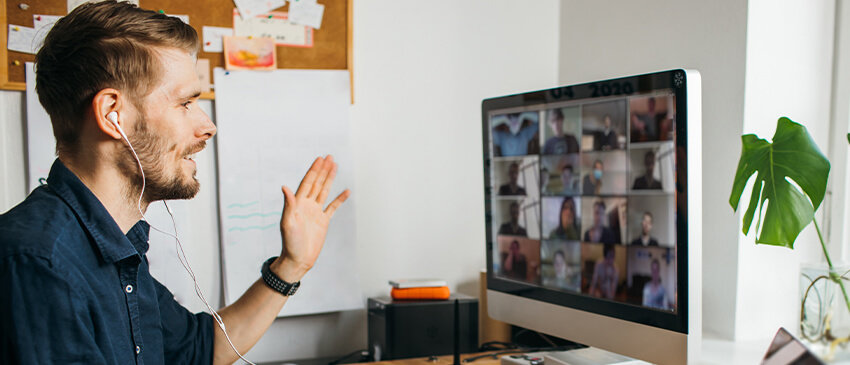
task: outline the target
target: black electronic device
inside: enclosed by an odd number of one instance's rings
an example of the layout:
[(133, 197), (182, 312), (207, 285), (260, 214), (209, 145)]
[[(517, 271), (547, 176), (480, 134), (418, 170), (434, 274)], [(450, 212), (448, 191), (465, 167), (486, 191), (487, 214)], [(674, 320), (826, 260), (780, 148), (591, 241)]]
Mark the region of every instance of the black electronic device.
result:
[(449, 355), (455, 352), (455, 338), (457, 338), (457, 346), (460, 353), (469, 353), (476, 352), (478, 347), (478, 299), (471, 297), (453, 294), (449, 300), (394, 300), (388, 297), (368, 298), (368, 343), (370, 356), (375, 361), (419, 357)]

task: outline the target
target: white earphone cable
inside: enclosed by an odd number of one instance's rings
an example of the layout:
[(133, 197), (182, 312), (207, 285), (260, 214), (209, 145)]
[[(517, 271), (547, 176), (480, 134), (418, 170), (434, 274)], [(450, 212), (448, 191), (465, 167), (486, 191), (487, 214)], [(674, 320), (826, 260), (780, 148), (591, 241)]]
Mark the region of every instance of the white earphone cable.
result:
[(139, 167), (142, 178), (142, 187), (137, 206), (139, 212), (144, 220), (148, 223), (150, 227), (157, 231), (175, 239), (177, 255), (178, 259), (193, 281), (195, 293), (209, 311), (223, 332), (229, 344), (239, 358), (248, 364), (256, 365), (244, 357), (238, 350), (233, 343), (228, 334), (223, 320), (219, 314), (210, 306), (202, 292), (195, 275), (189, 264), (188, 260), (179, 238), (175, 219), (171, 210), (167, 203), (163, 200), (166, 210), (171, 218), (174, 230), (174, 234), (166, 232), (150, 224), (141, 208), (141, 203), (145, 188), (145, 177), (143, 168), (139, 158), (135, 150), (127, 137), (116, 121), (113, 121), (118, 128), (121, 135), (129, 147)]

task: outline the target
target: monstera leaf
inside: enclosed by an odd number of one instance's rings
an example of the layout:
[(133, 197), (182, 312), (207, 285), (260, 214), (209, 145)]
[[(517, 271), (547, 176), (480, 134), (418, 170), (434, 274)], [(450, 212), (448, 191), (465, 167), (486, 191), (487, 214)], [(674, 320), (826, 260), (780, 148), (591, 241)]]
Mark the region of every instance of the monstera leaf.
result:
[(821, 152), (804, 127), (782, 116), (778, 121), (776, 131), (772, 143), (751, 134), (742, 136), (743, 147), (729, 202), (736, 211), (742, 194), (748, 180), (755, 174), (755, 181), (749, 203), (743, 219), (743, 232), (747, 234), (752, 224), (756, 210), (760, 214), (756, 222), (756, 233), (762, 227), (755, 243), (785, 246), (793, 249), (793, 243), (800, 232), (813, 220), (814, 212), (819, 206), (824, 198), (830, 166), (829, 162)]

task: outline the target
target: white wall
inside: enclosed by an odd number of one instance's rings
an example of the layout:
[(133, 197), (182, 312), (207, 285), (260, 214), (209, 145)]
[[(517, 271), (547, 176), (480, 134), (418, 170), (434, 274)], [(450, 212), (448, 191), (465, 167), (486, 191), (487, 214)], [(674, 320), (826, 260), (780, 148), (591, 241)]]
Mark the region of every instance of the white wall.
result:
[[(820, 260), (822, 255), (813, 228), (806, 229), (797, 241), (795, 252), (784, 248), (754, 245), (754, 238), (741, 235), (739, 217), (732, 213), (728, 200), (740, 150), (740, 134), (754, 133), (767, 138), (772, 137), (778, 117), (785, 115), (806, 125), (817, 143), (827, 152), (829, 142), (835, 2), (739, 0), (718, 2), (654, 0), (634, 3), (568, 1), (562, 5), (562, 28), (560, 80), (565, 83), (672, 68), (695, 68), (703, 74), (703, 218), (703, 328), (707, 336), (744, 340), (770, 338), (779, 326), (797, 329), (799, 308), (798, 279), (800, 262)], [(838, 131), (846, 131), (846, 122)]]
[(561, 20), (560, 81), (564, 84), (677, 68), (692, 68), (701, 71), (703, 87), (703, 237), (703, 328), (706, 335), (733, 338), (735, 324), (738, 235), (736, 218), (727, 202), (740, 150), (740, 138), (744, 108), (744, 90), (747, 5), (746, 0), (708, 1), (649, 0), (636, 2), (566, 0), (561, 5)]
[[(743, 125), (743, 133), (754, 133), (763, 138), (772, 138), (779, 116), (785, 116), (804, 125), (824, 153), (828, 153), (835, 5), (835, 1), (775, 0), (750, 0), (748, 12), (745, 102)], [(798, 238), (792, 250), (780, 247), (754, 244), (754, 234), (739, 237), (736, 338), (743, 340), (767, 338), (773, 336), (779, 325), (798, 333), (799, 319), (799, 264), (805, 262), (822, 262), (823, 255), (814, 227), (810, 225)], [(819, 224), (826, 223), (818, 216)]]
[[(354, 71), (356, 104), (351, 108), (352, 144), (355, 155), (357, 234), (358, 266), (364, 297), (388, 295), (388, 278), (435, 276), (447, 279), (453, 291), (478, 296), (478, 271), (485, 267), (482, 157), (480, 102), (487, 97), (551, 87), (557, 84), (559, 3), (555, 0), (522, 3), (506, 0), (480, 0), (437, 4), (406, 1), (354, 1)], [(254, 362), (342, 355), (366, 346), (366, 316), (363, 310), (277, 320), (248, 356)], [(177, 207), (178, 224), (190, 227), (181, 231), (181, 240), (206, 297), (216, 304), (221, 302), (217, 224), (214, 146), (210, 145), (197, 159), (202, 190), (197, 198)], [(0, 211), (5, 211), (25, 197), (22, 92), (0, 92)], [(183, 273), (162, 279), (192, 311), (203, 310), (200, 301), (184, 292), (191, 286)], [(151, 257), (176, 272), (182, 270), (173, 255), (173, 247), (152, 248)]]

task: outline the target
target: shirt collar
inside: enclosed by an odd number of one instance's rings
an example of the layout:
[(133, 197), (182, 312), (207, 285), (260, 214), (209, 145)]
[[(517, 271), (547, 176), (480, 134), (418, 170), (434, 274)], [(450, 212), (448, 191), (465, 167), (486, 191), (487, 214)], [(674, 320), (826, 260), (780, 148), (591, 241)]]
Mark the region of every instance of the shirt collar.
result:
[(69, 205), (93, 239), (95, 248), (106, 263), (114, 263), (134, 255), (143, 255), (148, 249), (148, 242), (149, 225), (143, 221), (137, 222), (125, 236), (116, 222), (99, 200), (81, 180), (57, 158), (52, 166), (47, 179), (48, 187), (64, 200)]

